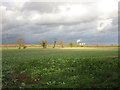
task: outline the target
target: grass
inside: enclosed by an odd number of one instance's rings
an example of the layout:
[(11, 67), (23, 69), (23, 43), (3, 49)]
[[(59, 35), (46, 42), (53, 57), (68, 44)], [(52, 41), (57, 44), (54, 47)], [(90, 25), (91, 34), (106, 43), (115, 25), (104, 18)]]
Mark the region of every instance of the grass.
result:
[(2, 61), (3, 71), (2, 70), (3, 76), (3, 88), (113, 88), (118, 87), (119, 80), (118, 79), (118, 63), (119, 61), (117, 57), (118, 55), (118, 48), (110, 47), (82, 47), (80, 48), (54, 48), (56, 49), (48, 48), (44, 49), (40, 48), (30, 48), (18, 50), (19, 49), (13, 48), (3, 49), (2, 52), (2, 57), (3, 57)]

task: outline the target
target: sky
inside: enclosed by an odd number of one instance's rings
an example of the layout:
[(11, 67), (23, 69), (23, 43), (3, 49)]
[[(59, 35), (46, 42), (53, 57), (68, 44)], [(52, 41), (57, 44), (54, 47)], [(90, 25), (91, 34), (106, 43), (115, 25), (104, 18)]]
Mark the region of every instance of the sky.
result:
[(63, 40), (65, 45), (66, 44), (71, 41), (74, 42), (78, 41), (91, 45), (105, 45), (118, 44), (118, 0), (98, 0), (94, 1), (90, 0), (86, 0), (85, 2), (74, 2), (49, 2), (51, 1), (44, 2), (38, 1), (40, 2), (34, 2), (30, 0), (19, 0), (22, 2), (14, 1), (16, 0), (12, 0), (10, 1), (0, 3), (0, 8), (2, 12), (2, 19), (2, 31), (2, 44), (15, 44), (15, 42), (14, 42), (16, 38), (24, 38), (26, 42), (26, 44), (38, 44), (42, 40), (47, 40), (49, 44), (52, 44), (54, 40)]

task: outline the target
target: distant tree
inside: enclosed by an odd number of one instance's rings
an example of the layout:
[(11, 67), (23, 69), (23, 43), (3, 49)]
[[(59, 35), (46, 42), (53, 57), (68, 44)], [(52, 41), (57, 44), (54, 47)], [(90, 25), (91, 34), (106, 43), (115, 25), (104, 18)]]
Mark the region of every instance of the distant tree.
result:
[(47, 41), (45, 40), (41, 40), (43, 41), (40, 41), (41, 46), (44, 48), (48, 47), (47, 46)]
[(55, 48), (57, 41), (55, 39), (53, 48)]
[(28, 46), (23, 46), (23, 49), (26, 49), (27, 47)]
[(14, 41), (18, 44), (18, 49), (21, 49), (22, 46), (24, 48), (25, 41), (24, 38), (18, 38)]
[(5, 46), (8, 50), (8, 45), (6, 45)]
[(72, 47), (75, 45), (75, 42), (69, 42), (69, 46)]
[(64, 47), (63, 42), (63, 40), (60, 40), (59, 43), (62, 48)]

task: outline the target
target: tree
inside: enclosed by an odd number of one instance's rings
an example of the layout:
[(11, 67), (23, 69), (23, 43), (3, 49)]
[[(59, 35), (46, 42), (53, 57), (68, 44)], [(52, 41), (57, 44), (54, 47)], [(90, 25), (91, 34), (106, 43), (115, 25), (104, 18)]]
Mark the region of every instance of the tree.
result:
[(28, 46), (23, 46), (23, 49), (26, 49), (27, 47)]
[(17, 38), (15, 41), (18, 45), (19, 48), (17, 49), (21, 49), (22, 46), (24, 48), (25, 41), (24, 38)]
[(64, 47), (63, 44), (63, 40), (60, 40), (59, 43), (62, 48)]
[(57, 42), (55, 39), (53, 48), (55, 48), (55, 46)]
[(48, 47), (47, 46), (47, 41), (45, 40), (41, 40), (43, 41), (40, 41), (41, 46), (44, 48)]
[(72, 47), (75, 45), (75, 42), (69, 42), (69, 46)]

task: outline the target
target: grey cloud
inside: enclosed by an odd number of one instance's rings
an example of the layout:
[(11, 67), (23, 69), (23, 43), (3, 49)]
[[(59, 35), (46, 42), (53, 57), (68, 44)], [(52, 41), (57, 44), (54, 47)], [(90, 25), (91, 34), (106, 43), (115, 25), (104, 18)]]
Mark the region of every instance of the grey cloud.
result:
[[(83, 41), (84, 42), (90, 44), (117, 44), (117, 28), (117, 17), (115, 18), (111, 18), (113, 19), (112, 26), (106, 30), (100, 31), (97, 30), (97, 23), (99, 19), (98, 18), (97, 9), (92, 7), (96, 7), (94, 5), (90, 4), (86, 4), (84, 3), (88, 10), (88, 11), (89, 12), (82, 16), (71, 17), (68, 15), (69, 16), (65, 16), (59, 13), (58, 6), (65, 4), (67, 3), (40, 3), (42, 2), (37, 3), (33, 2), (28, 2), (30, 3), (25, 3), (21, 9), (19, 9), (15, 14), (15, 11), (11, 10), (14, 14), (7, 18), (3, 19), (3, 32), (2, 36), (3, 44), (13, 44), (15, 39), (21, 37), (25, 38), (27, 44), (39, 44), (39, 41), (42, 40), (46, 40), (50, 43), (53, 43), (53, 41), (56, 37), (59, 40), (64, 40), (64, 43), (67, 43), (71, 41), (75, 41), (78, 39), (82, 39)], [(33, 15), (36, 14), (40, 15), (41, 18), (37, 18), (34, 20), (31, 19), (36, 16)]]
[(114, 17), (116, 18), (113, 18), (112, 23), (113, 25), (117, 25), (118, 23), (118, 17)]
[(29, 11), (37, 11), (41, 13), (53, 13), (58, 12), (59, 9), (57, 8), (59, 4), (60, 5), (64, 3), (60, 2), (62, 3), (52, 2), (39, 2), (41, 3), (37, 2), (26, 2), (23, 7), (22, 10)]

